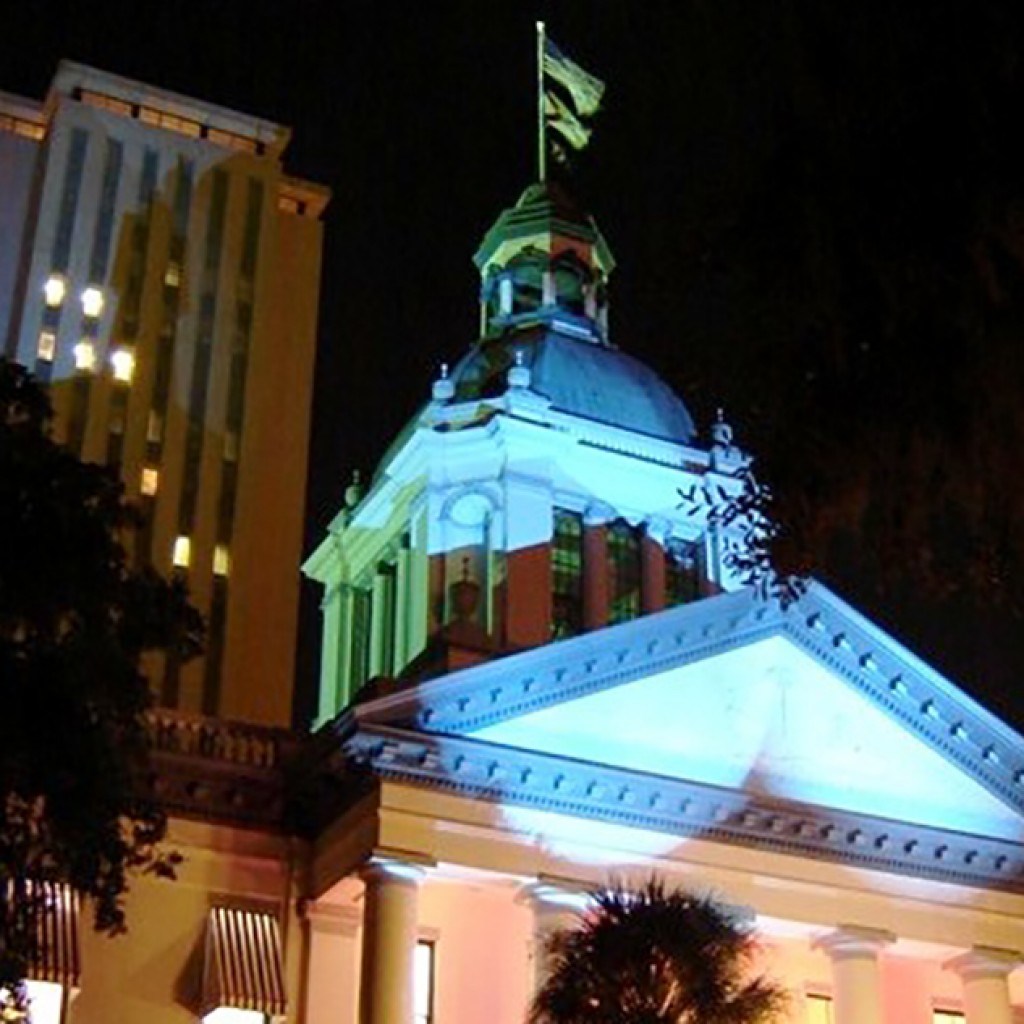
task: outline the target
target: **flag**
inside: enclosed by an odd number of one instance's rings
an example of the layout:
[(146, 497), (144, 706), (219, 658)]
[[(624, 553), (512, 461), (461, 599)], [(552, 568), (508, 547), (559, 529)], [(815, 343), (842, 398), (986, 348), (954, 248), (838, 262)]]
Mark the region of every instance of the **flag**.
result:
[[(581, 150), (588, 142), (592, 131), (588, 121), (598, 112), (605, 87), (603, 83), (562, 53), (554, 43), (545, 38), (543, 55), (544, 89), (544, 115), (547, 126), (556, 135), (551, 140), (552, 149), (557, 159), (566, 162), (568, 149)], [(552, 88), (550, 82), (556, 83), (561, 89)]]

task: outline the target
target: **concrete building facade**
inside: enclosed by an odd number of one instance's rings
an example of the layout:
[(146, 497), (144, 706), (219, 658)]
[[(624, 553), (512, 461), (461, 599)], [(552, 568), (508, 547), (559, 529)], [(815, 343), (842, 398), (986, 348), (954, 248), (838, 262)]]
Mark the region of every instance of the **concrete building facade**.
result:
[(133, 553), (139, 562), (184, 577), (209, 626), (207, 652), (197, 663), (152, 665), (160, 703), (188, 711), (289, 725), (298, 596), (297, 563), (301, 545), (324, 212), (328, 190), (287, 176), (281, 166), (290, 132), (280, 125), (65, 61), (42, 102), (0, 94), (0, 340), (7, 355), (27, 366), (51, 388), (57, 435), (84, 459), (118, 466), (128, 496), (146, 516)]

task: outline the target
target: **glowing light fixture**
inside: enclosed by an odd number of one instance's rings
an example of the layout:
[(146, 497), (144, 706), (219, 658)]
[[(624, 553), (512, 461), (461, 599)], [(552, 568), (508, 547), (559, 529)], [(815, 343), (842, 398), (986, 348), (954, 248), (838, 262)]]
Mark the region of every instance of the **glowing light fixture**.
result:
[(267, 1019), (262, 1012), (232, 1007), (217, 1007), (203, 1018), (204, 1024), (262, 1024)]
[(83, 290), (81, 297), (83, 312), (86, 317), (92, 318), (96, 318), (100, 316), (103, 310), (104, 302), (104, 297), (102, 292), (98, 287), (90, 286)]
[(31, 1021), (35, 1024), (59, 1024), (61, 1019), (62, 995), (62, 986), (58, 983), (29, 980), (26, 984), (31, 1010)]
[(229, 574), (230, 564), (230, 553), (226, 544), (217, 544), (214, 549), (213, 564), (213, 571), (215, 575), (225, 577)]
[(190, 539), (188, 536), (180, 535), (175, 540), (173, 548), (172, 559), (173, 565), (178, 568), (186, 568), (190, 565), (191, 549)]
[(50, 274), (43, 287), (45, 302), (48, 307), (55, 308), (61, 305), (66, 295), (67, 288), (65, 279), (60, 274)]
[(152, 496), (156, 494), (159, 484), (159, 473), (158, 468), (147, 466), (142, 469), (140, 485), (140, 490), (143, 495), (148, 496)]
[(91, 341), (83, 339), (74, 346), (73, 352), (76, 370), (85, 371), (91, 371), (95, 369), (96, 359), (95, 347)]
[(40, 332), (37, 345), (37, 358), (42, 361), (48, 362), (52, 362), (55, 356), (56, 340), (56, 334), (51, 331), (45, 330)]
[(111, 354), (110, 359), (114, 377), (119, 381), (130, 384), (134, 373), (135, 359), (133, 352), (124, 348), (118, 348)]
[(164, 276), (164, 284), (170, 288), (176, 288), (180, 287), (181, 281), (181, 264), (177, 262), (169, 262), (166, 268)]

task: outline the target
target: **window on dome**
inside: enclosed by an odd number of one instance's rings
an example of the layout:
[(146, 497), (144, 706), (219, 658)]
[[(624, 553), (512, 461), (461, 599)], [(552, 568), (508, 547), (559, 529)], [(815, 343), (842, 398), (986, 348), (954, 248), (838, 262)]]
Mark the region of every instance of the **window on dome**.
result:
[(553, 592), (551, 633), (554, 640), (580, 634), (582, 627), (583, 586), (582, 567), (582, 548), (583, 532), (582, 515), (563, 509), (555, 509), (551, 555)]
[(958, 1010), (944, 1009), (934, 1009), (932, 1012), (932, 1024), (964, 1024), (966, 1019), (964, 1013)]
[(637, 617), (641, 608), (641, 546), (640, 531), (622, 520), (618, 520), (607, 527), (607, 543), (609, 578), (609, 624), (624, 622)]
[(665, 551), (666, 578), (666, 605), (670, 607), (695, 601), (700, 597), (700, 546), (698, 542), (670, 541)]

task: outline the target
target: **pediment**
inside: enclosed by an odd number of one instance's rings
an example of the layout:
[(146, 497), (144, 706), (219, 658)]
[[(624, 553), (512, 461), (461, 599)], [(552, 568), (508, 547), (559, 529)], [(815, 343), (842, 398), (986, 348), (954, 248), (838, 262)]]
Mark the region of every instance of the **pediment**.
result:
[(1019, 841), (1024, 835), (1024, 817), (946, 756), (782, 633), (711, 656), (470, 731), (469, 735), (486, 742), (743, 792), (755, 799), (827, 808), (961, 832)]
[(832, 808), (839, 813), (1018, 843), (1024, 836), (1024, 739), (822, 585), (813, 582), (799, 600), (785, 607), (746, 591), (729, 593), (456, 672), (354, 708), (355, 724), (470, 740), (492, 746), (731, 792), (777, 806)]

